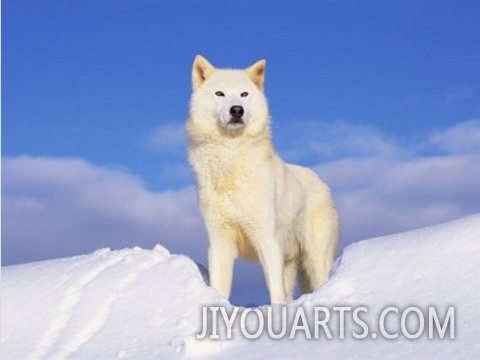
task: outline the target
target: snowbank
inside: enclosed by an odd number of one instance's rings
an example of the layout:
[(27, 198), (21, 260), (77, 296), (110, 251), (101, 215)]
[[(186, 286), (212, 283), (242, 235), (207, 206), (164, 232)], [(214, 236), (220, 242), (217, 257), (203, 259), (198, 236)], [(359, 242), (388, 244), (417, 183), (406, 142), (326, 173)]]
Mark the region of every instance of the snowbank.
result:
[[(321, 306), (332, 314), (328, 325), (333, 339), (328, 339), (322, 327), (318, 337), (307, 339), (309, 330), (298, 326), (294, 339), (289, 339), (290, 326), (285, 337), (279, 340), (272, 339), (265, 330), (257, 340), (247, 340), (237, 320), (233, 326), (233, 340), (195, 339), (202, 329), (202, 306), (225, 306), (230, 314), (234, 307), (205, 285), (196, 263), (183, 256), (170, 254), (159, 245), (152, 250), (128, 249), (117, 251), (101, 250), (89, 255), (2, 268), (2, 300), (1, 357), (7, 359), (87, 359), (137, 358), (144, 359), (204, 356), (210, 358), (316, 358), (403, 359), (407, 357), (444, 359), (477, 358), (480, 354), (478, 335), (480, 331), (480, 272), (478, 268), (480, 256), (480, 214), (452, 222), (418, 230), (359, 242), (346, 248), (330, 281), (313, 294), (306, 295), (287, 305), (289, 322), (302, 309), (310, 326), (315, 308)], [(428, 338), (428, 323), (422, 336), (410, 340), (401, 329), (401, 316), (410, 306), (423, 312), (427, 323), (429, 306), (437, 311), (440, 322), (445, 321), (448, 307), (454, 308), (454, 320), (449, 325), (454, 328), (454, 340), (447, 329), (444, 338)], [(361, 333), (363, 329), (351, 320), (352, 311), (364, 307), (360, 317), (368, 329), (362, 341), (353, 337), (352, 332)], [(399, 313), (389, 312), (383, 330), (388, 334), (399, 334), (396, 339), (386, 339), (379, 324), (382, 312), (389, 307), (398, 309)], [(413, 334), (419, 325), (419, 315), (412, 311), (406, 318), (407, 333)], [(340, 335), (340, 314), (334, 307), (349, 309), (344, 314), (347, 319), (344, 340)], [(246, 319), (250, 326), (258, 324), (252, 312)], [(268, 307), (261, 307), (261, 312), (266, 313)]]
[(90, 359), (135, 358), (142, 359), (171, 357), (182, 351), (183, 338), (197, 331), (201, 322), (199, 304), (214, 302), (221, 304), (227, 302), (218, 297), (214, 291), (206, 286), (196, 265), (190, 259), (178, 255), (172, 256), (160, 245), (149, 251), (138, 248), (115, 251), (103, 249), (88, 255), (56, 260), (7, 267), (2, 269), (2, 304), (1, 357), (7, 359), (54, 359), (71, 358)]

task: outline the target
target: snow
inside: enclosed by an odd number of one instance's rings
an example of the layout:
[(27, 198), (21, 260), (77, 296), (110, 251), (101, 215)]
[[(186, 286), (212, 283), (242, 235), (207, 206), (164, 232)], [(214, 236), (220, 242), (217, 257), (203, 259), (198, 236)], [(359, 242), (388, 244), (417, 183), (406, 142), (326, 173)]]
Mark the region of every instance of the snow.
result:
[[(283, 307), (273, 307), (275, 322), (280, 320), (279, 309), (286, 308), (290, 325), (283, 339), (272, 339), (265, 329), (257, 340), (245, 338), (238, 320), (244, 308), (240, 308), (232, 330), (232, 339), (226, 339), (225, 326), (219, 319), (220, 339), (197, 338), (202, 329), (202, 308), (225, 307), (230, 315), (235, 307), (206, 285), (197, 265), (190, 259), (181, 255), (172, 255), (160, 245), (151, 250), (136, 248), (113, 251), (102, 249), (88, 255), (6, 267), (2, 267), (1, 359), (110, 359), (123, 358), (146, 359), (192, 358), (235, 359), (295, 358), (400, 359), (408, 358), (471, 359), (480, 357), (478, 337), (480, 330), (480, 214), (451, 222), (413, 231), (358, 242), (346, 247), (328, 283), (312, 294), (305, 295)], [(317, 338), (311, 326), (311, 339), (307, 339), (307, 329), (298, 324), (294, 338), (289, 339), (295, 317), (303, 309), (308, 325), (312, 325), (315, 308), (320, 306), (331, 312), (331, 321), (327, 322), (333, 338), (329, 340), (321, 327)], [(415, 307), (425, 314), (425, 331), (418, 338), (408, 339), (401, 330), (401, 315), (410, 307)], [(435, 309), (441, 322), (445, 320), (448, 307), (454, 307), (454, 320), (449, 326), (454, 329), (454, 340), (448, 328), (444, 337), (428, 338), (428, 306)], [(352, 332), (361, 333), (363, 329), (352, 320), (352, 312), (361, 306), (367, 310), (360, 314), (369, 331), (365, 339), (354, 339)], [(396, 339), (385, 339), (379, 327), (379, 319), (383, 310), (395, 306), (400, 313), (390, 312), (385, 318), (385, 331), (399, 334)], [(415, 333), (419, 325), (419, 315), (412, 311), (405, 320), (410, 334)], [(340, 338), (340, 313), (334, 309), (341, 306), (350, 307), (345, 313), (345, 339)], [(247, 328), (254, 330), (259, 318), (252, 310), (246, 320)], [(265, 315), (269, 308), (263, 305), (260, 309)]]

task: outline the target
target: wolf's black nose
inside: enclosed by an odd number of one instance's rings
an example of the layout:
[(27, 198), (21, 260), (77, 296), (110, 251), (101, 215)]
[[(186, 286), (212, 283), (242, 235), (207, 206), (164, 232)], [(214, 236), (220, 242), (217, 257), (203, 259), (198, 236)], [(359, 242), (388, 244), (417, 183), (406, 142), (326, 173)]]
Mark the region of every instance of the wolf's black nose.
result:
[(235, 118), (241, 118), (243, 116), (244, 112), (244, 110), (242, 106), (235, 105), (237, 106), (232, 106), (230, 109), (230, 114)]

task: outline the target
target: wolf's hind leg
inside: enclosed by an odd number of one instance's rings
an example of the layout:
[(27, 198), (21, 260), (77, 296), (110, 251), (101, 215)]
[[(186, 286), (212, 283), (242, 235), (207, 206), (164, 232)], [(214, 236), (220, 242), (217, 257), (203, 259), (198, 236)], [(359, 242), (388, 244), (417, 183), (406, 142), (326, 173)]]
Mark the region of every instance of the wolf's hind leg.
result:
[(285, 289), (286, 295), (286, 300), (288, 301), (292, 301), (293, 297), (294, 289), (297, 277), (297, 271), (298, 265), (296, 257), (285, 261), (284, 274)]

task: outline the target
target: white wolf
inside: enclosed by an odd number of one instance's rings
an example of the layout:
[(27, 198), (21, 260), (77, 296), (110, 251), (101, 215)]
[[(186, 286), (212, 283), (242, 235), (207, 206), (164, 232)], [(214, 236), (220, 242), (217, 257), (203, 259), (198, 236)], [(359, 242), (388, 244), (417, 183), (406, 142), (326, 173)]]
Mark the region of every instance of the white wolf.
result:
[(250, 261), (260, 261), (263, 268), (272, 303), (283, 303), (292, 299), (295, 281), (298, 273), (302, 292), (311, 292), (326, 281), (338, 247), (339, 229), (338, 217), (328, 187), (309, 169), (284, 163), (274, 150), (271, 140), (267, 102), (263, 92), (266, 60), (261, 60), (245, 70), (216, 69), (204, 58), (198, 55), (195, 59), (192, 72), (193, 91), (186, 128), (189, 140), (189, 158), (195, 173), (200, 207), (209, 237), (209, 261), (210, 283), (220, 294), (228, 298), (230, 294), (234, 260), (239, 255)]

